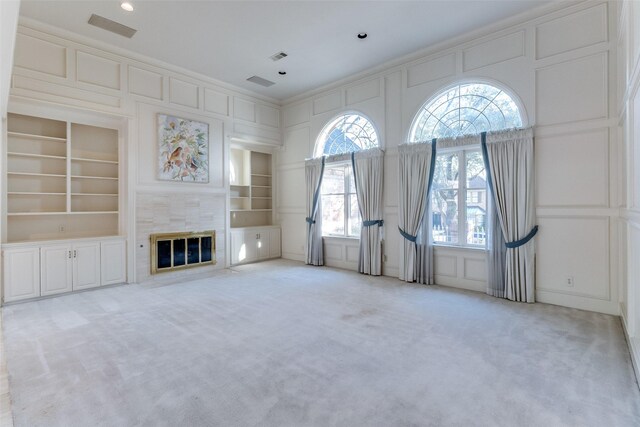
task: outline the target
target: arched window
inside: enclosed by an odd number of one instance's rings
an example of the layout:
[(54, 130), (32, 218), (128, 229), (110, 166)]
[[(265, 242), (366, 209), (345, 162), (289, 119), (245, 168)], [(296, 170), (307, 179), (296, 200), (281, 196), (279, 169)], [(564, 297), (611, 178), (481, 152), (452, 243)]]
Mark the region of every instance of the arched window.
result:
[[(487, 247), (487, 178), (480, 146), (457, 146), (453, 148), (438, 145), (431, 193), (432, 237), (436, 244), (473, 247)], [(445, 138), (476, 134), (482, 132), (521, 127), (522, 120), (518, 106), (511, 96), (499, 88), (483, 83), (468, 83), (454, 86), (436, 95), (423, 105), (415, 116), (409, 132), (408, 143), (428, 142), (435, 138)]]
[(353, 152), (375, 147), (378, 147), (378, 137), (375, 129), (372, 123), (364, 116), (354, 113), (349, 113), (340, 116), (328, 123), (323, 129), (319, 136), (316, 144), (315, 157), (320, 157), (318, 156)]
[[(322, 231), (323, 236), (355, 237), (360, 236), (361, 222), (352, 168), (350, 161), (328, 162), (325, 167), (322, 182), (321, 193)], [(348, 153), (378, 147), (380, 143), (374, 125), (365, 116), (355, 113), (346, 113), (330, 121), (319, 134), (316, 144), (314, 153), (316, 157), (328, 155)]]
[(476, 134), (488, 131), (522, 127), (522, 121), (518, 106), (510, 96), (502, 90), (491, 85), (480, 83), (470, 83), (457, 85), (435, 96), (421, 108), (413, 121), (409, 135), (408, 142), (418, 142), (429, 141), (434, 138), (455, 137), (463, 135)]

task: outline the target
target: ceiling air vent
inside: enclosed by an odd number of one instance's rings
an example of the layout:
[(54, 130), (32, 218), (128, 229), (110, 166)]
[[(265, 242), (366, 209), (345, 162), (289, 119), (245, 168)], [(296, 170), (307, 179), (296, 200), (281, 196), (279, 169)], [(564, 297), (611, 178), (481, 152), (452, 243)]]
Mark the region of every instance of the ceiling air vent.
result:
[(283, 52), (280, 52), (275, 54), (270, 57), (273, 61), (277, 61), (282, 59), (288, 56), (287, 54)]
[(103, 29), (117, 34), (125, 37), (130, 38), (137, 32), (137, 30), (124, 25), (101, 16), (94, 14), (92, 14), (88, 22), (90, 24)]
[(275, 83), (271, 81), (265, 79), (258, 76), (253, 76), (251, 77), (246, 79), (246, 80), (257, 84), (262, 86), (267, 87), (274, 85)]

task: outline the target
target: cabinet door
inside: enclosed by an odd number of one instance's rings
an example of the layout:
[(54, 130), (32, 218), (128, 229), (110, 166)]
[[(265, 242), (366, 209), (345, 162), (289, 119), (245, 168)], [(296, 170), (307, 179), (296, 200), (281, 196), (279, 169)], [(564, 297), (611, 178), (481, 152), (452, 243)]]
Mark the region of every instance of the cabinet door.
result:
[(73, 268), (72, 250), (71, 246), (65, 245), (56, 245), (54, 246), (43, 247), (40, 249), (41, 267), (41, 296), (49, 295), (72, 291), (72, 276)]
[(73, 290), (85, 289), (100, 286), (100, 243), (86, 243), (76, 244), (72, 246), (73, 254)]
[(277, 258), (281, 257), (281, 232), (280, 228), (273, 228), (269, 230), (269, 258)]
[(120, 240), (116, 241), (106, 241), (101, 243), (101, 285), (108, 285), (122, 283), (126, 282), (126, 246), (125, 241)]
[(244, 244), (244, 232), (241, 230), (235, 230), (231, 232), (231, 242), (230, 246), (231, 250), (231, 265), (238, 264), (245, 261), (246, 255), (246, 248)]
[(24, 249), (18, 249), (4, 250), (3, 256), (4, 301), (7, 302), (36, 297), (40, 296), (40, 253), (39, 248), (28, 248)]
[(244, 235), (245, 258), (243, 262), (252, 262), (258, 260), (258, 250), (259, 232), (252, 230), (250, 231), (246, 231)]
[(269, 229), (258, 230), (257, 249), (257, 258), (261, 260), (270, 258), (269, 249), (270, 251), (270, 238)]

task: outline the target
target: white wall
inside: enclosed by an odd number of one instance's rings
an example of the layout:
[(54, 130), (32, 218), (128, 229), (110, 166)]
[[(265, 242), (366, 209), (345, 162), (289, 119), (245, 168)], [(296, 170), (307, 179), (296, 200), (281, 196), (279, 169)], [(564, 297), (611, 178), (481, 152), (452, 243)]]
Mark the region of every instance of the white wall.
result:
[(11, 77), (16, 29), (18, 22), (20, 0), (5, 0), (0, 3), (0, 118), (5, 118), (8, 100)]
[[(38, 113), (52, 108), (69, 119), (90, 112), (97, 117), (118, 118), (126, 122), (124, 138), (126, 149), (123, 161), (127, 167), (121, 178), (126, 198), (120, 209), (124, 209), (122, 234), (128, 237), (128, 281), (166, 280), (171, 274), (150, 276), (149, 233), (216, 229), (216, 266), (194, 269), (180, 274), (200, 274), (228, 266), (228, 160), (230, 140), (242, 140), (268, 151), (279, 148), (282, 143), (279, 105), (273, 100), (179, 68), (30, 20), (21, 20), (17, 31), (15, 57), (9, 109)], [(207, 184), (158, 181), (156, 177), (158, 151), (156, 116), (159, 112), (209, 123), (210, 136), (209, 156), (210, 178)]]
[(621, 260), (616, 267), (620, 273), (620, 310), (630, 346), (632, 356), (637, 372), (640, 367), (640, 188), (640, 3), (633, 1), (625, 1), (618, 4), (617, 63), (617, 76), (618, 80), (617, 91), (617, 115), (619, 127), (620, 149), (616, 159), (618, 171), (622, 184), (619, 189), (621, 205), (621, 213), (619, 234), (620, 238), (618, 249), (621, 255)]
[[(277, 217), (282, 226), (283, 257), (300, 260), (304, 258), (305, 214), (304, 159), (312, 156), (316, 138), (323, 126), (333, 117), (347, 110), (361, 111), (375, 123), (386, 151), (384, 192), (385, 252), (384, 275), (397, 276), (400, 237), (397, 231), (397, 145), (405, 142), (413, 116), (424, 102), (447, 86), (463, 81), (484, 81), (508, 88), (522, 101), (525, 125), (535, 125), (537, 211), (540, 230), (537, 239), (537, 301), (618, 314), (619, 184), (617, 161), (619, 155), (615, 109), (616, 3), (589, 1), (577, 5), (557, 4), (493, 26), (417, 54), (402, 63), (372, 75), (363, 74), (290, 100), (283, 105), (284, 152), (278, 153), (276, 178), (278, 187)], [(440, 248), (436, 251), (436, 283), (478, 290), (486, 287), (486, 255), (483, 251)], [(331, 238), (326, 241), (328, 265), (356, 269), (353, 240)], [(574, 277), (574, 287), (565, 285), (568, 276)]]

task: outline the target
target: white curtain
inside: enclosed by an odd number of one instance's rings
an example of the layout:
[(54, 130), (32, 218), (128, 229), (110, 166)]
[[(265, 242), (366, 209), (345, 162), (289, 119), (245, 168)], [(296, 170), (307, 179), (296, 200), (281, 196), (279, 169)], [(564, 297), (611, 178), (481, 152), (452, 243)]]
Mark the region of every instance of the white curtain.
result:
[[(488, 266), (487, 271), (488, 275), (487, 294), (495, 297), (506, 298), (505, 277), (506, 243), (504, 239), (496, 206), (493, 200), (492, 190), (488, 189), (487, 202), (487, 215), (486, 220), (488, 225), (487, 232)], [(486, 162), (485, 158), (485, 170), (487, 170)]]
[[(504, 271), (504, 295), (499, 295), (501, 289), (489, 289), (489, 293), (497, 292), (499, 296), (515, 301), (535, 302), (534, 284), (535, 280), (535, 242), (533, 238), (537, 231), (534, 201), (534, 170), (533, 129), (529, 129), (501, 131), (482, 134), (482, 150), (486, 161), (488, 182), (495, 206), (495, 210), (504, 239), (506, 248)], [(499, 281), (492, 286), (500, 286), (498, 270), (489, 275)], [(495, 264), (490, 261), (489, 268), (497, 268)]]
[(417, 280), (417, 247), (416, 242), (419, 230), (427, 212), (428, 198), (427, 192), (429, 182), (432, 177), (435, 159), (435, 145), (427, 143), (415, 143), (413, 144), (402, 144), (398, 146), (399, 156), (399, 174), (398, 227), (402, 238), (401, 243), (399, 265), (399, 279), (411, 282)]
[(320, 212), (320, 192), (325, 162), (325, 157), (306, 160), (305, 165), (306, 186), (307, 194), (307, 216), (306, 220), (307, 224), (306, 257), (306, 264), (319, 266), (324, 265), (323, 250), (322, 231), (321, 222), (322, 216)]
[(362, 223), (359, 247), (359, 272), (372, 275), (382, 275), (382, 249), (381, 245), (382, 239), (383, 221), (382, 217), (383, 211), (383, 180), (384, 152), (376, 148), (352, 153), (351, 157), (357, 197)]

